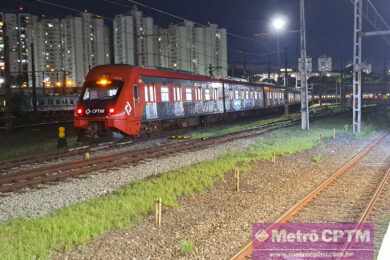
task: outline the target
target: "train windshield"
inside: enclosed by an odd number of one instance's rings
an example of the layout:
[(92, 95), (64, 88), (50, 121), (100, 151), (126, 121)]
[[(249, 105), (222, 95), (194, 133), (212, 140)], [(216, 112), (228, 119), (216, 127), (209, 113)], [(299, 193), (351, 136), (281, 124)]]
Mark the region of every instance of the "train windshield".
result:
[(85, 90), (82, 96), (82, 100), (84, 101), (101, 100), (110, 100), (114, 99), (118, 96), (121, 89), (123, 85), (123, 81), (115, 80), (111, 82), (110, 83), (110, 84), (103, 86), (96, 84), (96, 82), (87, 82), (86, 85)]

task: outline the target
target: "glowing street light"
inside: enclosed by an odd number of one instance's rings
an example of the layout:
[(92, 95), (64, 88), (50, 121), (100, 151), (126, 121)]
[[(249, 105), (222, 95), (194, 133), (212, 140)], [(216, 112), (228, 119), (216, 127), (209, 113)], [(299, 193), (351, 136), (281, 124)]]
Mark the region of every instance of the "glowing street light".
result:
[(281, 32), (285, 30), (287, 26), (287, 20), (284, 16), (280, 16), (279, 14), (279, 16), (275, 16), (271, 21), (271, 27), (273, 31), (277, 33)]

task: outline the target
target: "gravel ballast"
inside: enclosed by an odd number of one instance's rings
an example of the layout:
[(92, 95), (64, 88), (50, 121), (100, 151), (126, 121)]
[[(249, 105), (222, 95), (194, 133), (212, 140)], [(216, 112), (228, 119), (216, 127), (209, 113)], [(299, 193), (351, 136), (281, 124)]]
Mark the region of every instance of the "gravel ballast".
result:
[[(132, 229), (108, 233), (86, 246), (82, 246), (69, 253), (55, 255), (54, 259), (227, 259), (236, 253), (249, 239), (250, 230), (253, 223), (268, 223), (273, 221), (283, 212), (293, 205), (348, 160), (360, 149), (368, 144), (369, 140), (358, 140), (347, 137), (341, 137), (336, 140), (308, 151), (295, 155), (279, 158), (275, 164), (267, 161), (256, 162), (252, 171), (241, 176), (241, 193), (234, 192), (234, 179), (233, 174), (227, 174), (223, 180), (210, 190), (181, 200), (178, 208), (164, 208), (162, 226), (159, 230), (155, 227), (153, 216), (148, 217), (141, 223)], [(180, 246), (184, 240), (193, 245), (193, 250), (185, 255)], [(314, 155), (321, 159), (313, 160)]]
[[(212, 147), (199, 151), (179, 154), (164, 158), (150, 160), (137, 166), (132, 166), (109, 170), (103, 170), (96, 173), (85, 178), (77, 179), (70, 179), (66, 182), (62, 182), (56, 185), (46, 185), (41, 189), (30, 190), (23, 193), (13, 193), (5, 197), (0, 197), (0, 223), (18, 217), (35, 217), (47, 215), (57, 209), (113, 192), (122, 186), (141, 179), (161, 174), (168, 171), (177, 169), (203, 161), (208, 160), (212, 160), (228, 152), (235, 152), (244, 150), (258, 140), (264, 140), (269, 134), (264, 135), (256, 138), (243, 139)], [(101, 150), (100, 155), (107, 153)]]

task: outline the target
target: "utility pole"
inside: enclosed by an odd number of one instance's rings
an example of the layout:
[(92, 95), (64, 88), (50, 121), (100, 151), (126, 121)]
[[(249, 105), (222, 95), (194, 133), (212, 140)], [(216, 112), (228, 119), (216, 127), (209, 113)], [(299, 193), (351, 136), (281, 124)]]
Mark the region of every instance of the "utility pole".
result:
[(285, 115), (287, 115), (289, 114), (288, 89), (288, 73), (287, 69), (288, 65), (288, 49), (289, 48), (285, 47), (284, 52), (285, 58), (284, 75), (284, 89), (285, 87), (284, 96), (284, 111)]
[(305, 10), (305, 0), (300, 0), (300, 44), (301, 52), (300, 50), (302, 66), (300, 66), (300, 79), (301, 101), (301, 126), (303, 130), (310, 130), (309, 118), (308, 85), (308, 62), (306, 48), (306, 33)]
[(354, 0), (354, 22), (353, 57), (353, 118), (353, 133), (360, 133), (361, 129), (361, 98), (362, 76), (362, 40), (363, 32), (362, 28), (363, 12), (363, 0)]

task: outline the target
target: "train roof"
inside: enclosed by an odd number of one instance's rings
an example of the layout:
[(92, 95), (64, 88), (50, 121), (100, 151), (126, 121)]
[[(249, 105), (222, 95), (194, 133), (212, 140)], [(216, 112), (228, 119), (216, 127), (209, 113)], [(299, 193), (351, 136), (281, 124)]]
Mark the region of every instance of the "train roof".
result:
[(277, 88), (284, 88), (274, 84), (265, 82), (260, 83), (246, 82), (233, 79), (229, 78), (216, 78), (208, 76), (195, 74), (188, 72), (184, 71), (180, 71), (169, 69), (164, 68), (142, 67), (125, 64), (111, 64), (107, 65), (101, 65), (97, 66), (92, 69), (93, 70), (110, 67), (110, 68), (115, 67), (122, 70), (130, 70), (133, 72), (137, 72), (142, 75), (146, 76), (155, 77), (165, 77), (169, 78), (178, 79), (198, 81), (218, 81), (224, 83), (235, 84), (240, 85), (257, 86), (262, 87), (267, 86)]

